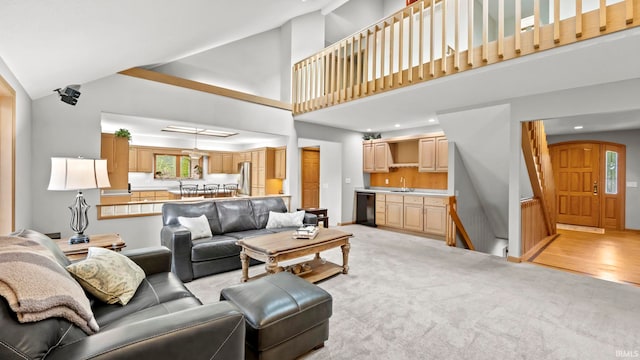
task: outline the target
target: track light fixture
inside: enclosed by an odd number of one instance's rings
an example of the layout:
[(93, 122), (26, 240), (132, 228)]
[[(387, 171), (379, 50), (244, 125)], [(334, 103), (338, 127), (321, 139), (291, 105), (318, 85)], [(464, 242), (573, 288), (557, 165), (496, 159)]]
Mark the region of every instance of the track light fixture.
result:
[(81, 94), (79, 91), (81, 85), (69, 85), (63, 89), (59, 88), (54, 90), (56, 92), (60, 95), (62, 101), (73, 106), (75, 106)]

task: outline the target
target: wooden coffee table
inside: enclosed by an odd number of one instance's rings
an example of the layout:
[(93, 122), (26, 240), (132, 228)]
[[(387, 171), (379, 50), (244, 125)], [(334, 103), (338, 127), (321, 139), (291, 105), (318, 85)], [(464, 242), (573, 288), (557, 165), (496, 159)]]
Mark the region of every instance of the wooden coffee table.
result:
[[(242, 266), (242, 275), (241, 282), (249, 281), (249, 259), (252, 258), (265, 262), (266, 273), (253, 277), (254, 278), (268, 274), (283, 271), (289, 271), (313, 283), (340, 273), (347, 274), (349, 269), (348, 262), (349, 249), (350, 249), (349, 239), (353, 234), (333, 229), (319, 228), (319, 234), (312, 240), (292, 239), (293, 230), (240, 240), (236, 243), (243, 248), (240, 254)], [(342, 267), (319, 257), (321, 251), (341, 246), (343, 261)], [(278, 265), (279, 262), (305, 256), (315, 253), (315, 259), (284, 267)]]

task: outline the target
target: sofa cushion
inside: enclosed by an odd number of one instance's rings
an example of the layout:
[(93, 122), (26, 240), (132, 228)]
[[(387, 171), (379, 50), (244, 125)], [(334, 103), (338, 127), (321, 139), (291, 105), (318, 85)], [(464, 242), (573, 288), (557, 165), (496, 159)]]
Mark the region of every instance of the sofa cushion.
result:
[(206, 261), (229, 257), (232, 256), (239, 256), (241, 248), (236, 244), (237, 238), (226, 235), (219, 235), (209, 238), (198, 239), (192, 242), (192, 246), (191, 259), (193, 262)]
[(152, 306), (120, 318), (101, 328), (101, 331), (105, 331), (141, 321), (158, 317), (202, 305), (198, 299), (194, 297), (187, 297), (165, 302), (158, 305)]
[(15, 313), (11, 309), (4, 297), (0, 297), (0, 322), (1, 326), (0, 335), (0, 359), (10, 358), (8, 359), (43, 359), (52, 347), (61, 346), (72, 343), (88, 336), (78, 327), (73, 325), (65, 319), (60, 317), (56, 317), (30, 323), (18, 323)]
[(288, 211), (286, 206), (282, 198), (278, 197), (269, 198), (253, 199), (250, 200), (256, 222), (257, 229), (265, 228), (269, 217), (269, 212), (273, 211), (274, 212), (285, 213)]
[(225, 236), (232, 237), (239, 240), (258, 236), (272, 234), (273, 232), (267, 229), (261, 228), (263, 229), (250, 230), (225, 234)]
[(249, 200), (234, 200), (230, 201), (218, 201), (216, 206), (221, 227), (222, 233), (227, 234), (225, 233), (237, 232), (247, 230), (253, 230), (258, 228), (255, 221), (252, 207)]
[(100, 300), (110, 304), (118, 303), (124, 306), (130, 301), (139, 285), (145, 277), (144, 271), (136, 264), (125, 256), (113, 251), (99, 247), (89, 247), (87, 259), (68, 265), (67, 269), (82, 286), (87, 291)]
[(176, 275), (172, 273), (167, 272), (147, 276), (142, 282), (136, 291), (135, 295), (127, 305), (123, 306), (116, 304), (108, 304), (100, 302), (96, 302), (93, 306), (93, 311), (97, 321), (101, 327), (109, 324), (119, 319), (156, 305), (182, 298), (193, 297), (192, 293), (188, 290)]
[(208, 220), (204, 214), (199, 217), (185, 217), (179, 216), (178, 219), (181, 225), (185, 227), (190, 230), (192, 240), (203, 238), (207, 238), (212, 236), (212, 234)]
[(222, 234), (220, 223), (217, 210), (216, 202), (212, 201), (201, 201), (203, 202), (189, 203), (165, 203), (162, 207), (162, 213), (163, 225), (178, 225), (179, 223), (178, 216), (188, 217), (198, 217), (202, 215), (205, 215), (209, 223), (212, 235)]
[(269, 219), (266, 225), (266, 229), (270, 229), (288, 227), (301, 227), (303, 224), (303, 220), (305, 215), (305, 211), (299, 211), (291, 213), (287, 213), (269, 212)]

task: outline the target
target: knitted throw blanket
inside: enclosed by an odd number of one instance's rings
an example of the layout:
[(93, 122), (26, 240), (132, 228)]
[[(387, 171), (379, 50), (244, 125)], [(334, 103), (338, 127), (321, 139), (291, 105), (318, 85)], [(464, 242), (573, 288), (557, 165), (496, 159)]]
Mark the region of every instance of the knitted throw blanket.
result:
[(100, 330), (93, 315), (89, 301), (82, 288), (56, 260), (48, 249), (32, 240), (18, 237), (6, 236), (0, 236), (0, 296), (4, 297), (20, 322), (34, 322), (53, 317), (61, 317), (80, 327), (86, 334), (92, 334)]

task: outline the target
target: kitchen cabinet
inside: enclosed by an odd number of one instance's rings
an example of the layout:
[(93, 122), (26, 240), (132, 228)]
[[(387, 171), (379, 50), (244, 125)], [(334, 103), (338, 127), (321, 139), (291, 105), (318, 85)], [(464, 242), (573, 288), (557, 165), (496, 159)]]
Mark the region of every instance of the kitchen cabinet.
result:
[(238, 173), (238, 169), (237, 165), (241, 160), (240, 153), (227, 152), (219, 151), (213, 151), (208, 153), (208, 173), (211, 174), (233, 174)]
[(403, 215), (404, 219), (403, 228), (407, 230), (422, 232), (423, 230), (423, 197), (419, 196), (404, 196), (404, 213)]
[(418, 172), (444, 172), (448, 171), (448, 139), (444, 136), (431, 137), (423, 138), (419, 140), (419, 155)]
[(286, 179), (286, 147), (284, 148), (279, 148), (275, 149), (275, 164), (274, 177), (277, 179)]
[(375, 217), (376, 221), (376, 225), (382, 225), (382, 226), (386, 225), (386, 195), (381, 193), (377, 193), (376, 196), (375, 210), (376, 214)]
[(216, 174), (223, 173), (223, 153), (221, 152), (211, 152), (209, 153), (208, 162), (208, 173), (211, 174)]
[(447, 221), (447, 203), (445, 198), (431, 198), (425, 197), (424, 202), (424, 232), (435, 235), (444, 236), (446, 235)]
[(275, 148), (262, 148), (260, 149), (251, 150), (251, 196), (262, 196), (273, 193), (277, 193), (267, 188), (267, 179), (273, 179), (275, 174)]
[(166, 190), (152, 190), (148, 191), (131, 191), (131, 201), (149, 201), (166, 200), (170, 200), (169, 192)]
[(228, 153), (226, 152), (222, 154), (222, 173), (230, 174), (237, 173), (237, 164), (235, 168), (234, 169), (233, 157), (233, 153)]
[(127, 138), (121, 137), (117, 137), (112, 134), (102, 133), (101, 136), (101, 158), (106, 159), (107, 161), (107, 170), (111, 186), (110, 189), (128, 189), (129, 156), (129, 143)]
[(389, 145), (385, 142), (371, 143), (373, 142), (363, 143), (363, 172), (371, 173), (384, 172), (389, 172)]
[(447, 231), (448, 213), (447, 205), (449, 200), (446, 197), (434, 196), (407, 195), (376, 193), (376, 225), (383, 226), (444, 237)]
[(386, 222), (386, 226), (398, 228), (403, 228), (404, 209), (403, 202), (403, 195), (393, 195), (387, 194), (385, 201), (385, 210), (386, 214), (385, 218)]
[(129, 172), (138, 172), (153, 173), (153, 158), (154, 154), (152, 148), (146, 148), (142, 147), (130, 146), (129, 149)]

